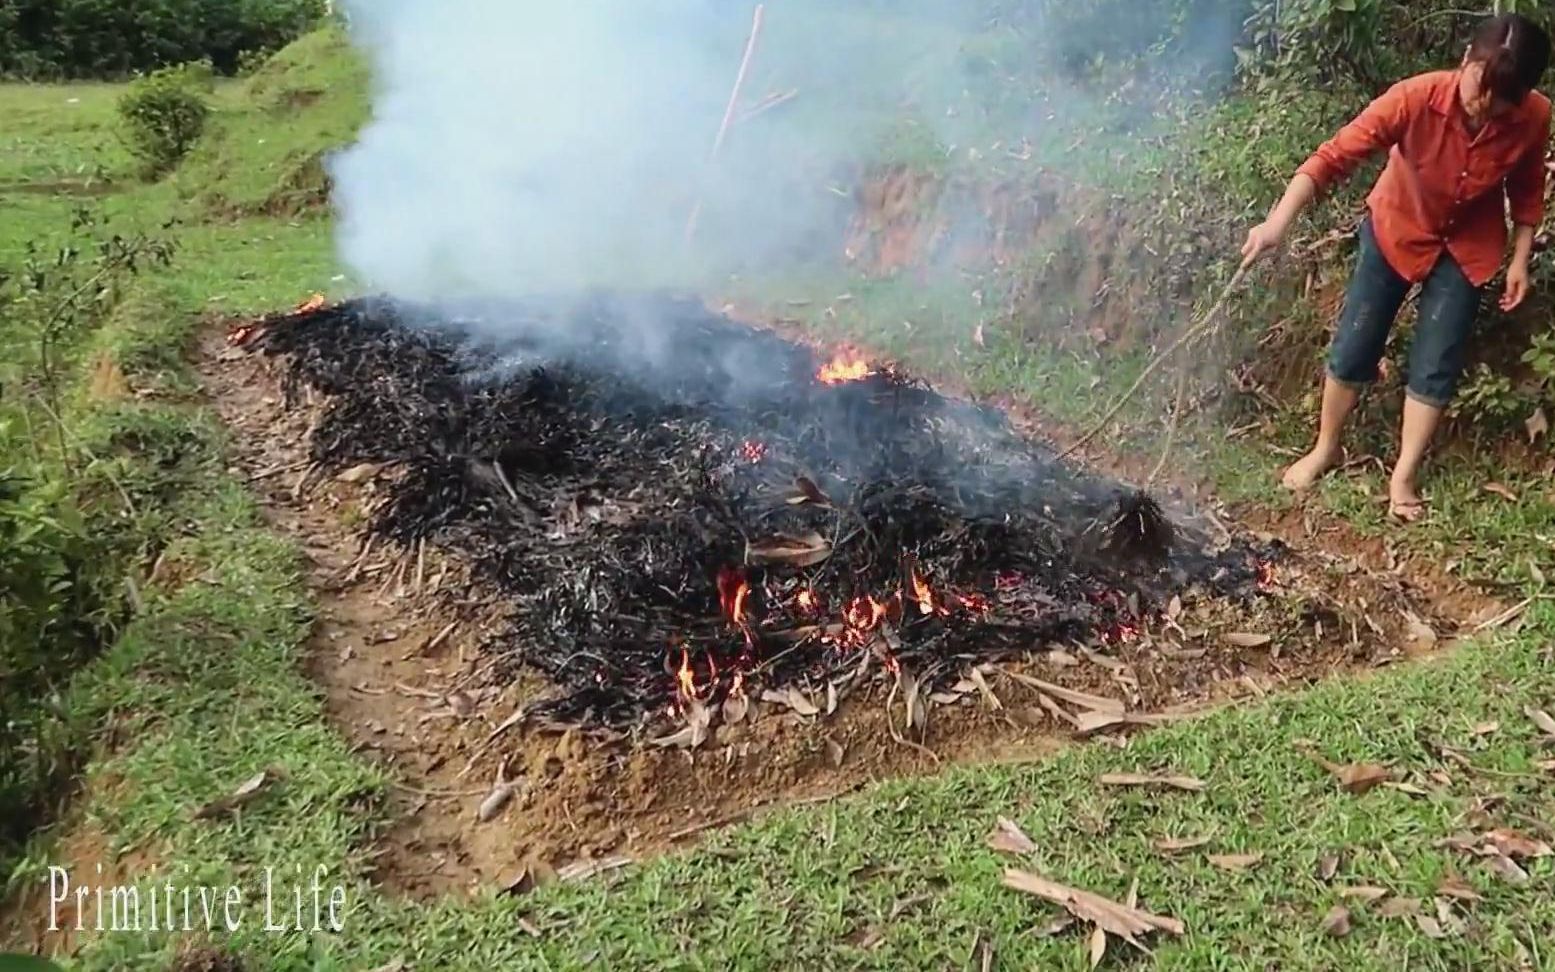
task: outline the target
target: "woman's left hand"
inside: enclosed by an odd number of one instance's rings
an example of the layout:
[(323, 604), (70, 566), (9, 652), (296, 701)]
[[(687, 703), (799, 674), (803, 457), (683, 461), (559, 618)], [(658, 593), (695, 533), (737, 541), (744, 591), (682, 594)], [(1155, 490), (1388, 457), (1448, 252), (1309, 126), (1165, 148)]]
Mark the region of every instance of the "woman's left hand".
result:
[(1500, 308), (1505, 312), (1510, 312), (1519, 306), (1526, 298), (1530, 289), (1529, 270), (1527, 263), (1521, 261), (1512, 263), (1507, 272), (1505, 290), (1500, 300)]

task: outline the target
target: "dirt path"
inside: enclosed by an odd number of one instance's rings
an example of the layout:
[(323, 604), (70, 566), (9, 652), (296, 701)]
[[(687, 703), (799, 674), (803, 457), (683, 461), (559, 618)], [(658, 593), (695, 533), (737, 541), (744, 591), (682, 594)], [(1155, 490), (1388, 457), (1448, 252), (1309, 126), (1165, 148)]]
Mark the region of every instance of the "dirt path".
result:
[[(359, 468), (325, 476), (308, 461), (309, 434), (325, 403), (309, 394), (288, 408), (280, 387), (285, 362), (232, 349), (214, 326), (201, 338), (196, 365), (209, 401), (233, 431), (237, 467), (252, 485), (274, 527), (295, 540), (305, 554), (319, 615), (307, 650), (308, 670), (325, 691), (330, 717), (349, 741), (390, 770), (393, 826), (383, 835), (377, 872), (388, 888), (414, 897), (516, 883), (570, 867), (607, 866), (617, 854), (635, 857), (675, 848), (716, 826), (742, 820), (769, 807), (826, 799), (875, 780), (939, 771), (949, 763), (1039, 758), (1079, 731), (1123, 732), (1120, 723), (1075, 727), (1077, 708), (1031, 688), (1030, 677), (1115, 701), (1134, 718), (1160, 721), (1209, 705), (1382, 664), (1445, 645), (1468, 602), (1433, 603), (1394, 572), (1370, 569), (1349, 550), (1310, 546), (1272, 572), (1264, 600), (1250, 610), (1214, 602), (1185, 604), (1177, 614), (1101, 650), (1080, 646), (1034, 654), (1008, 676), (991, 668), (930, 703), (923, 746), (903, 743), (895, 730), (908, 720), (903, 701), (881, 686), (838, 701), (834, 713), (823, 696), (793, 706), (753, 700), (747, 717), (720, 726), (695, 750), (607, 732), (525, 724), (518, 716), (544, 684), (500, 681), (482, 644), (501, 629), (506, 606), (435, 549), (398, 550), (363, 544), (362, 527), (396, 470)], [(1408, 640), (1413, 617), (1440, 635), (1435, 645)], [(514, 784), (504, 801), (492, 797), (498, 778)]]

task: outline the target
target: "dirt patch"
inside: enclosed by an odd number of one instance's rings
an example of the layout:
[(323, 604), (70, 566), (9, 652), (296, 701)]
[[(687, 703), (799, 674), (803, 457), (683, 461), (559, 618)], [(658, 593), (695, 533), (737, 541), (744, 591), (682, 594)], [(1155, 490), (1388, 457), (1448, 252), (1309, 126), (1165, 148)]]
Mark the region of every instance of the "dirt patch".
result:
[[(238, 459), (276, 527), (296, 539), (307, 554), (320, 617), (308, 647), (308, 669), (325, 689), (331, 718), (349, 740), (391, 769), (393, 825), (382, 838), (377, 873), (389, 888), (417, 897), (541, 878), (582, 861), (606, 865), (679, 846), (709, 829), (782, 805), (825, 799), (879, 779), (940, 771), (947, 763), (1038, 758), (1073, 736), (1115, 735), (1182, 716), (1203, 707), (1429, 652), (1435, 646), (1412, 637), (1425, 624), (1439, 646), (1450, 638), (1456, 624), (1398, 573), (1370, 571), (1345, 554), (1308, 548), (1271, 571), (1258, 602), (1245, 606), (1191, 599), (1104, 644), (1037, 646), (1024, 661), (972, 671), (953, 689), (919, 701), (926, 730), (920, 743), (904, 740), (900, 729), (915, 717), (899, 687), (879, 682), (832, 705), (823, 690), (800, 702), (751, 700), (746, 718), (719, 726), (699, 749), (659, 746), (641, 735), (515, 724), (511, 718), (543, 685), (499, 679), (479, 646), (503, 615), (502, 600), (469, 579), (462, 565), (433, 548), (373, 550), (359, 536), (365, 513), (396, 470), (355, 469), (327, 478), (309, 463), (307, 444), (324, 402), (315, 395), (288, 411), (280, 391), (281, 363), (233, 351), (215, 327), (201, 341), (199, 366), (208, 396), (235, 433)], [(1065, 691), (1104, 698), (1105, 713), (1070, 701)]]
[[(46, 873), (41, 880), (24, 883), (0, 911), (0, 941), (10, 948), (41, 955), (71, 955), (87, 936), (101, 934), (95, 930), (99, 918), (95, 893), (85, 896), (79, 909), (73, 895), (56, 907), (56, 930), (50, 930), (50, 879)], [(66, 870), (73, 886), (109, 887), (133, 885), (143, 875), (156, 872), (159, 856), (152, 848), (136, 847), (114, 854), (111, 838), (91, 822), (80, 820), (67, 829), (49, 859)], [(112, 781), (95, 781), (94, 787), (112, 789)]]

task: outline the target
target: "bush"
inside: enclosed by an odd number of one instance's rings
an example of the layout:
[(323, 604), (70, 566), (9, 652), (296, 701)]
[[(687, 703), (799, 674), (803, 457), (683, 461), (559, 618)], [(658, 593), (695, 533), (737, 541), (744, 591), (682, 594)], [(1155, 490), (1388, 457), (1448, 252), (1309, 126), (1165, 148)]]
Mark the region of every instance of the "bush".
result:
[(126, 140), (131, 151), (141, 162), (148, 177), (156, 177), (175, 167), (203, 133), (210, 109), (204, 95), (209, 86), (210, 70), (208, 62), (159, 70), (135, 82), (119, 101), (118, 110), (125, 127)]
[(0, 75), (34, 78), (85, 77), (116, 77), (207, 58), (220, 74), (234, 74), (246, 52), (274, 52), (320, 22), (325, 13), (325, 0), (0, 0)]

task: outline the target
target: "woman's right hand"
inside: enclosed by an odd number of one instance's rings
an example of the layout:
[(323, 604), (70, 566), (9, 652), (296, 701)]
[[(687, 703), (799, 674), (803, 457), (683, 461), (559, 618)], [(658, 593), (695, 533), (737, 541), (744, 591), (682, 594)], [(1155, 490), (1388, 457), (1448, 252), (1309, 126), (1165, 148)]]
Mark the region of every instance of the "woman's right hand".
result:
[(1278, 249), (1283, 240), (1285, 229), (1273, 220), (1269, 220), (1252, 228), (1242, 249), (1243, 266), (1247, 267), (1272, 252)]

